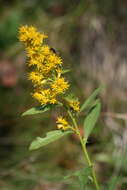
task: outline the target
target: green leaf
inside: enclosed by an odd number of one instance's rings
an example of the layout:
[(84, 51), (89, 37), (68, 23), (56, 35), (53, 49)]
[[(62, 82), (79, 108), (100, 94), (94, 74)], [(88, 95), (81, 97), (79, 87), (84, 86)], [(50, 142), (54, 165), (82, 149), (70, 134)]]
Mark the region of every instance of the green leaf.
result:
[(67, 73), (71, 71), (70, 69), (64, 69), (63, 71), (62, 69), (62, 74), (63, 74)]
[(93, 108), (92, 108), (88, 114), (85, 118), (84, 123), (84, 136), (85, 140), (87, 140), (93, 129), (97, 121), (100, 114), (101, 106), (100, 100), (96, 101), (96, 103)]
[(101, 86), (95, 90), (87, 99), (82, 105), (80, 109), (80, 113), (81, 112), (88, 108), (94, 101), (96, 97), (104, 87), (105, 86)]
[(64, 177), (64, 179), (67, 179), (71, 177), (76, 176), (78, 178), (81, 188), (81, 189), (85, 190), (84, 189), (88, 183), (89, 179), (90, 181), (92, 177), (90, 176), (91, 174), (91, 167), (86, 167), (88, 168), (84, 168), (80, 170), (76, 171), (71, 174)]
[(49, 110), (55, 106), (61, 106), (57, 104), (51, 105), (53, 104), (49, 104), (47, 105), (36, 107), (34, 107), (26, 111), (21, 115), (23, 116), (28, 115), (32, 115), (41, 113), (45, 112)]
[(44, 146), (57, 140), (64, 136), (65, 136), (72, 133), (72, 131), (65, 131), (63, 132), (59, 130), (53, 130), (55, 131), (51, 131), (47, 133), (46, 137), (42, 138), (41, 137), (37, 137), (31, 144), (29, 149), (32, 150), (34, 150)]

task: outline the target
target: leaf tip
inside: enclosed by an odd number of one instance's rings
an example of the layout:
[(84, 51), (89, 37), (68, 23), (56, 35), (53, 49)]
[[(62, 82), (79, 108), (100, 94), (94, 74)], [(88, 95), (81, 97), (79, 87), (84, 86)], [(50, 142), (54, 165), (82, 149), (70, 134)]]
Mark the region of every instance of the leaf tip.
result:
[(26, 115), (24, 111), (21, 115), (21, 117), (24, 117)]
[(35, 150), (37, 148), (34, 147), (34, 143), (32, 142), (29, 147), (29, 151)]

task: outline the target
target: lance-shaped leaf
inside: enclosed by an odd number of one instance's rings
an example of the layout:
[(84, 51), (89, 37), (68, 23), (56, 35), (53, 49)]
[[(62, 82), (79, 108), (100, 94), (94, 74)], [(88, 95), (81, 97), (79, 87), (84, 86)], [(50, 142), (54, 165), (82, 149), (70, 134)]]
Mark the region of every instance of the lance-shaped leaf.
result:
[(63, 131), (63, 132), (59, 130), (53, 130), (55, 131), (51, 131), (47, 133), (46, 137), (42, 138), (41, 137), (37, 137), (31, 144), (29, 149), (32, 150), (34, 150), (42, 147), (49, 144), (50, 143), (51, 143), (61, 138), (62, 137), (72, 133), (72, 131)]
[(93, 129), (97, 121), (100, 114), (101, 106), (100, 100), (97, 100), (93, 107), (91, 109), (87, 116), (85, 117), (84, 124), (84, 139), (87, 140)]
[(63, 69), (61, 73), (63, 74), (67, 73), (71, 71), (70, 69), (64, 69), (64, 71)]
[(84, 111), (85, 109), (89, 108), (90, 105), (93, 104), (94, 101), (97, 96), (104, 87), (105, 86), (101, 86), (95, 90), (86, 100), (82, 105), (80, 109), (80, 112)]
[(62, 105), (58, 104), (55, 104), (51, 105), (53, 104), (50, 104), (41, 106), (35, 107), (33, 107), (22, 114), (22, 116), (28, 115), (32, 115), (42, 113), (47, 111), (53, 108), (53, 107), (60, 106)]

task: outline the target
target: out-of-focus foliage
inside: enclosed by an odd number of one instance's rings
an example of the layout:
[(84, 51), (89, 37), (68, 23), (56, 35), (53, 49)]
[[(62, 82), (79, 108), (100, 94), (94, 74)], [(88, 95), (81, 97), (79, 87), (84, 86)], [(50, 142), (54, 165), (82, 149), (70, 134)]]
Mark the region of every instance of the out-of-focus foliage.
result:
[[(126, 0), (105, 0), (101, 1), (79, 0), (72, 1), (62, 0), (42, 0), (8, 0), (4, 1), (0, 0), (0, 15), (0, 88), (0, 134), (0, 186), (1, 190), (25, 190), (29, 189), (34, 190), (48, 190), (52, 189), (59, 190), (65, 189), (70, 190), (77, 190), (79, 187), (75, 179), (67, 180), (63, 180), (63, 177), (72, 171), (82, 168), (83, 164), (83, 158), (80, 152), (80, 146), (76, 136), (66, 137), (58, 142), (54, 142), (50, 148), (47, 146), (42, 150), (35, 152), (28, 152), (29, 143), (37, 136), (41, 136), (46, 132), (55, 129), (56, 112), (50, 112), (33, 116), (21, 117), (22, 112), (34, 106), (38, 106), (31, 96), (31, 85), (26, 79), (27, 77), (25, 64), (26, 60), (22, 47), (19, 43), (17, 38), (18, 32), (18, 27), (23, 24), (34, 25), (49, 35), (49, 43), (53, 48), (58, 49), (58, 53), (63, 57), (66, 68), (71, 69), (68, 79), (72, 82), (73, 89), (77, 95), (83, 100), (89, 96), (94, 88), (98, 87), (103, 82), (106, 86), (101, 95), (103, 103), (103, 109), (100, 121), (98, 122), (93, 134), (88, 138), (88, 146), (92, 159), (97, 164), (95, 164), (99, 180), (102, 185), (101, 189), (107, 189), (110, 185), (110, 189), (127, 190), (127, 182), (126, 178), (127, 174), (127, 151), (126, 147), (127, 141), (127, 134), (126, 113), (127, 103), (126, 99), (127, 55), (127, 37), (126, 33), (127, 29), (127, 4)], [(81, 124), (81, 133), (83, 127)]]

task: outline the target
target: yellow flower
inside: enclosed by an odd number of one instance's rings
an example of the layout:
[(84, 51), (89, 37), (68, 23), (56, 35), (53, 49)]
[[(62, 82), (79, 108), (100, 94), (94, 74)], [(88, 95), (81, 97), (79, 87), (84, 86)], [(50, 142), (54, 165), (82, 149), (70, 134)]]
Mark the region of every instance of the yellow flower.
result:
[(41, 47), (41, 51), (43, 55), (47, 56), (51, 53), (50, 48), (48, 45), (44, 45)]
[(41, 105), (46, 104), (55, 104), (57, 101), (54, 95), (51, 91), (50, 89), (43, 89), (45, 90), (41, 89), (43, 90), (37, 91), (34, 93), (33, 92), (33, 97), (41, 103)]
[(43, 96), (40, 92), (36, 92), (32, 94), (33, 98), (34, 98), (40, 102), (42, 104), (46, 104), (47, 103), (47, 99), (45, 97), (45, 100)]
[(36, 66), (39, 72), (41, 70), (43, 66), (42, 67), (42, 63), (35, 59), (30, 59), (30, 61), (29, 59), (27, 63), (29, 67), (32, 66)]
[(34, 58), (33, 57), (35, 58), (37, 54), (38, 56), (40, 48), (41, 47), (37, 46), (35, 47), (26, 47), (27, 56), (30, 58)]
[(43, 84), (43, 75), (42, 75), (38, 72), (31, 72), (30, 74), (29, 72), (28, 79), (31, 80), (35, 85), (39, 85)]
[(61, 65), (62, 63), (62, 59), (54, 53), (51, 53), (47, 58), (47, 62), (49, 63), (53, 63), (55, 65)]
[[(45, 45), (44, 50), (44, 52), (41, 48), (40, 57), (40, 61), (39, 58), (37, 62), (36, 60), (36, 63), (35, 62), (35, 60), (31, 59), (33, 60), (30, 61), (30, 64), (33, 65), (33, 62), (35, 64), (37, 65), (38, 69), (42, 69), (40, 70), (44, 73), (42, 74), (46, 74), (46, 75), (55, 69), (57, 69), (57, 66), (60, 64), (62, 64), (62, 62), (61, 58), (54, 54), (50, 51), (48, 53), (48, 46), (46, 47)], [(42, 56), (43, 60), (41, 61), (41, 58)], [(39, 63), (41, 62), (41, 64)], [(43, 61), (43, 65), (42, 63)], [(35, 59), (35, 56), (34, 58)], [(32, 64), (31, 63), (32, 61)]]
[(27, 46), (31, 46), (29, 47), (34, 46), (34, 47), (36, 46), (40, 46), (42, 44), (43, 40), (43, 39), (47, 38), (47, 36), (38, 32), (37, 31), (35, 27), (31, 26), (27, 27), (29, 26), (21, 26), (19, 29), (19, 40), (23, 42), (25, 42), (23, 43)]
[(66, 120), (66, 119), (61, 116), (59, 117), (58, 117), (56, 122), (57, 124), (57, 128), (59, 129), (66, 130), (70, 128), (70, 127), (67, 121)]
[(78, 112), (80, 109), (79, 104), (80, 106), (80, 102), (77, 100), (69, 100), (68, 103), (69, 101), (69, 105), (74, 111)]
[(69, 87), (68, 81), (67, 83), (63, 77), (60, 78), (58, 78), (52, 83), (51, 87), (56, 94), (60, 94), (65, 92)]
[(60, 77), (62, 72), (62, 68), (58, 67), (55, 69), (58, 75), (58, 77)]
[(53, 71), (54, 67), (55, 67), (54, 63), (50, 62), (52, 63), (46, 63), (43, 65), (42, 65), (41, 69), (42, 73), (46, 75), (52, 71)]
[[(39, 47), (32, 48), (30, 47), (26, 48), (27, 52), (27, 56), (30, 58), (28, 62), (28, 64), (29, 66), (36, 65), (38, 69), (42, 71), (44, 75), (48, 73), (54, 69), (57, 68), (57, 64), (61, 63), (60, 62), (59, 58), (57, 56), (53, 56), (48, 46), (42, 46), (42, 48), (37, 48)], [(52, 58), (52, 59), (49, 58), (53, 57)]]

